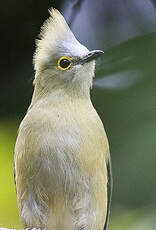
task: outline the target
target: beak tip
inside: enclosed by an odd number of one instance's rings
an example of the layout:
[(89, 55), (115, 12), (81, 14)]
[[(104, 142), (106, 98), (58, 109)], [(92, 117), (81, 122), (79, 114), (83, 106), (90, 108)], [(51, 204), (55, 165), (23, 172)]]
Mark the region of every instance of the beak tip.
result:
[(95, 54), (98, 56), (100, 56), (105, 53), (104, 52), (103, 50), (95, 50)]
[(92, 50), (94, 51), (90, 51), (88, 55), (86, 56), (85, 57), (82, 61), (85, 63), (88, 62), (95, 60), (99, 57), (104, 54), (104, 51), (100, 50)]
[(105, 52), (103, 50), (99, 50), (98, 49), (99, 53), (103, 54)]
[(104, 51), (100, 50), (95, 50), (91, 51), (91, 53), (93, 55), (91, 55), (94, 60), (98, 58), (104, 54)]

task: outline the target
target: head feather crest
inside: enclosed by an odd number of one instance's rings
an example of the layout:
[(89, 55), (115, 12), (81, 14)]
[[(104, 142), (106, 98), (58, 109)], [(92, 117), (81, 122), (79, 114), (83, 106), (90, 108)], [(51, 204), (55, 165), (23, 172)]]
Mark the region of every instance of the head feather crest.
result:
[(52, 8), (49, 11), (48, 9), (50, 16), (47, 20), (46, 20), (41, 28), (41, 31), (39, 37), (40, 39), (44, 39), (48, 38), (51, 33), (52, 33), (52, 36), (54, 36), (54, 33), (58, 33), (58, 31), (65, 32), (70, 31), (69, 27), (61, 13), (56, 9)]
[(88, 52), (88, 49), (78, 42), (69, 27), (61, 13), (57, 10), (52, 8), (53, 9), (49, 10), (50, 15), (49, 19), (46, 20), (41, 29), (40, 33), (39, 38), (36, 42), (36, 46), (37, 46), (33, 61), (34, 61), (35, 71), (39, 71), (44, 67), (47, 62), (48, 64), (54, 58), (56, 58), (62, 56), (80, 56), (80, 57), (84, 55)]
[(67, 41), (69, 38), (73, 40), (76, 40), (74, 36), (64, 18), (61, 13), (57, 10), (53, 8), (49, 9), (50, 17), (46, 20), (41, 28), (41, 33), (40, 31), (39, 39), (36, 40), (36, 51), (34, 55), (33, 62), (34, 62), (35, 70), (40, 69), (44, 63), (46, 63), (53, 54), (54, 56), (57, 52), (57, 50), (63, 42), (65, 40)]

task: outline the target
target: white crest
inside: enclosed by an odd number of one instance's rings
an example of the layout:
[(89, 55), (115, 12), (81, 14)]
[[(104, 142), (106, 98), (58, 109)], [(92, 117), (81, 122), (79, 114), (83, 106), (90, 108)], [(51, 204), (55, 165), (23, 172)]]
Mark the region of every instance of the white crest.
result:
[(88, 50), (88, 49), (79, 43), (74, 36), (65, 20), (61, 13), (57, 10), (52, 8), (53, 9), (49, 10), (50, 15), (49, 19), (46, 20), (41, 29), (41, 32), (39, 38), (36, 43), (37, 47), (34, 57), (34, 60), (35, 70), (40, 70), (44, 64), (49, 62), (53, 57), (60, 56), (80, 56), (80, 57), (87, 54)]

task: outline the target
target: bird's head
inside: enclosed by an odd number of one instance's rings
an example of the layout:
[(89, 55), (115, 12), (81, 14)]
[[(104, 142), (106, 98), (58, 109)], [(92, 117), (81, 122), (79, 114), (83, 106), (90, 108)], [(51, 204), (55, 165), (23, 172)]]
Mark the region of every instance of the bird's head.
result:
[(86, 47), (79, 43), (71, 31), (64, 18), (59, 11), (55, 9), (51, 9), (49, 18), (44, 24), (41, 30), (40, 39), (36, 41), (37, 46), (36, 51), (34, 57), (34, 65), (36, 73), (35, 80), (35, 87), (38, 87), (45, 92), (48, 92), (56, 90), (61, 89), (65, 90), (69, 92), (79, 92), (89, 94), (89, 90), (92, 84), (92, 80), (94, 75), (95, 67), (95, 59), (103, 53), (103, 51), (97, 50), (90, 52)]

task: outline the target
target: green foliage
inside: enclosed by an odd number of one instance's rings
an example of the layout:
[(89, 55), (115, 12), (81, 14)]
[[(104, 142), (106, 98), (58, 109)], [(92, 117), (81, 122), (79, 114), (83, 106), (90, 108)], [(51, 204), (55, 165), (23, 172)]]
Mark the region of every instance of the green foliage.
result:
[(14, 181), (13, 166), (14, 168), (13, 161), (13, 155), (16, 136), (17, 130), (17, 122), (13, 120), (1, 120), (0, 123), (0, 208), (0, 227), (17, 228), (21, 228), (21, 225), (19, 219), (17, 205), (16, 193), (15, 188)]

